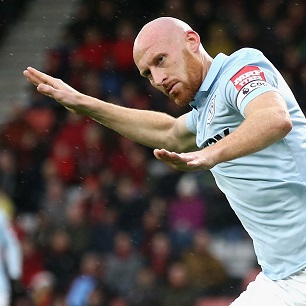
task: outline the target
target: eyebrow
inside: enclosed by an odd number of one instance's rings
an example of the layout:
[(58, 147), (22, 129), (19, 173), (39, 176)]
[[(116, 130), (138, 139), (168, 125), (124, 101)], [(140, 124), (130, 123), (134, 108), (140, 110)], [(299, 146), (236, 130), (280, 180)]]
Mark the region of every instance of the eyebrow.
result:
[[(148, 63), (150, 65), (154, 64), (161, 56), (166, 56), (166, 53), (164, 52), (160, 52), (153, 57), (149, 58)], [(139, 73), (144, 77), (146, 77), (151, 73), (150, 69), (146, 69), (142, 72)]]

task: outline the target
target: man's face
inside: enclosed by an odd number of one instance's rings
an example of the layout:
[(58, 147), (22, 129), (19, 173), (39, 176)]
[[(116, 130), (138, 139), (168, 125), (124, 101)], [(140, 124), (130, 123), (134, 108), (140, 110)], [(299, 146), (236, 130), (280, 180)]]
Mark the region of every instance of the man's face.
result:
[(183, 107), (192, 101), (202, 82), (202, 67), (198, 58), (186, 48), (184, 39), (178, 40), (173, 39), (160, 39), (156, 42), (151, 43), (140, 51), (138, 53), (135, 57), (136, 64), (142, 76), (148, 78), (151, 84), (166, 95), (178, 105)]

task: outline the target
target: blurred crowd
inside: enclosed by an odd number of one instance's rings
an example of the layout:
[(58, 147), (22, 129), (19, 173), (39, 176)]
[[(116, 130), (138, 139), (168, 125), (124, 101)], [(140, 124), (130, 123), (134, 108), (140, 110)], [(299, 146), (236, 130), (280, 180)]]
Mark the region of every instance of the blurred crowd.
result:
[(9, 1), (0, 1), (0, 41), (7, 34), (9, 30), (11, 25), (21, 16), (23, 11), (24, 11), (28, 4), (31, 0), (11, 0)]
[[(0, 208), (10, 223), (20, 244), (20, 272), (9, 277), (15, 306), (165, 306), (174, 305), (195, 306), (216, 305), (215, 299), (223, 298), (225, 306), (244, 289), (245, 284), (258, 270), (250, 241), (223, 195), (217, 189), (209, 173), (178, 173), (155, 160), (151, 149), (138, 145), (89, 119), (68, 112), (54, 101), (37, 93), (35, 88), (29, 87), (30, 97), (27, 106), (13, 105), (11, 117), (0, 126)], [(302, 108), (306, 110), (306, 25), (304, 1), (258, 0), (241, 1), (185, 0), (150, 1), (145, 3), (139, 0), (88, 0), (79, 2), (69, 23), (63, 28), (61, 37), (56, 46), (50, 46), (45, 56), (43, 71), (66, 82), (83, 93), (114, 103), (129, 107), (162, 111), (177, 116), (189, 110), (178, 108), (140, 76), (134, 65), (132, 54), (133, 41), (142, 25), (158, 16), (172, 16), (187, 21), (200, 35), (205, 48), (213, 57), (220, 52), (228, 54), (242, 47), (254, 47), (260, 49), (277, 67), (288, 81)]]

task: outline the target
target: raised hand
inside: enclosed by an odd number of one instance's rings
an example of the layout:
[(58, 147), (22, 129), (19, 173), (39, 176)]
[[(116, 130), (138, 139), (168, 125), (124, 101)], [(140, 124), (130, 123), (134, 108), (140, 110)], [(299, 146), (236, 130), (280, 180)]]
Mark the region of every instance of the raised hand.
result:
[(76, 102), (77, 101), (77, 97), (81, 95), (80, 93), (65, 83), (61, 80), (50, 76), (35, 69), (29, 66), (23, 73), (27, 80), (37, 87), (37, 90), (41, 93), (54, 99), (57, 101), (69, 110), (73, 112), (80, 112), (79, 108)]

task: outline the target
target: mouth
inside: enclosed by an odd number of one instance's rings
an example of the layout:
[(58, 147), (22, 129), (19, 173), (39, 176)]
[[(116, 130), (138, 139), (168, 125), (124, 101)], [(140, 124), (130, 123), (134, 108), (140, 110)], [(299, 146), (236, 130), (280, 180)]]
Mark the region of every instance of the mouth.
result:
[(172, 84), (167, 88), (168, 95), (172, 95), (174, 93), (175, 89), (176, 86), (178, 82), (176, 82)]

